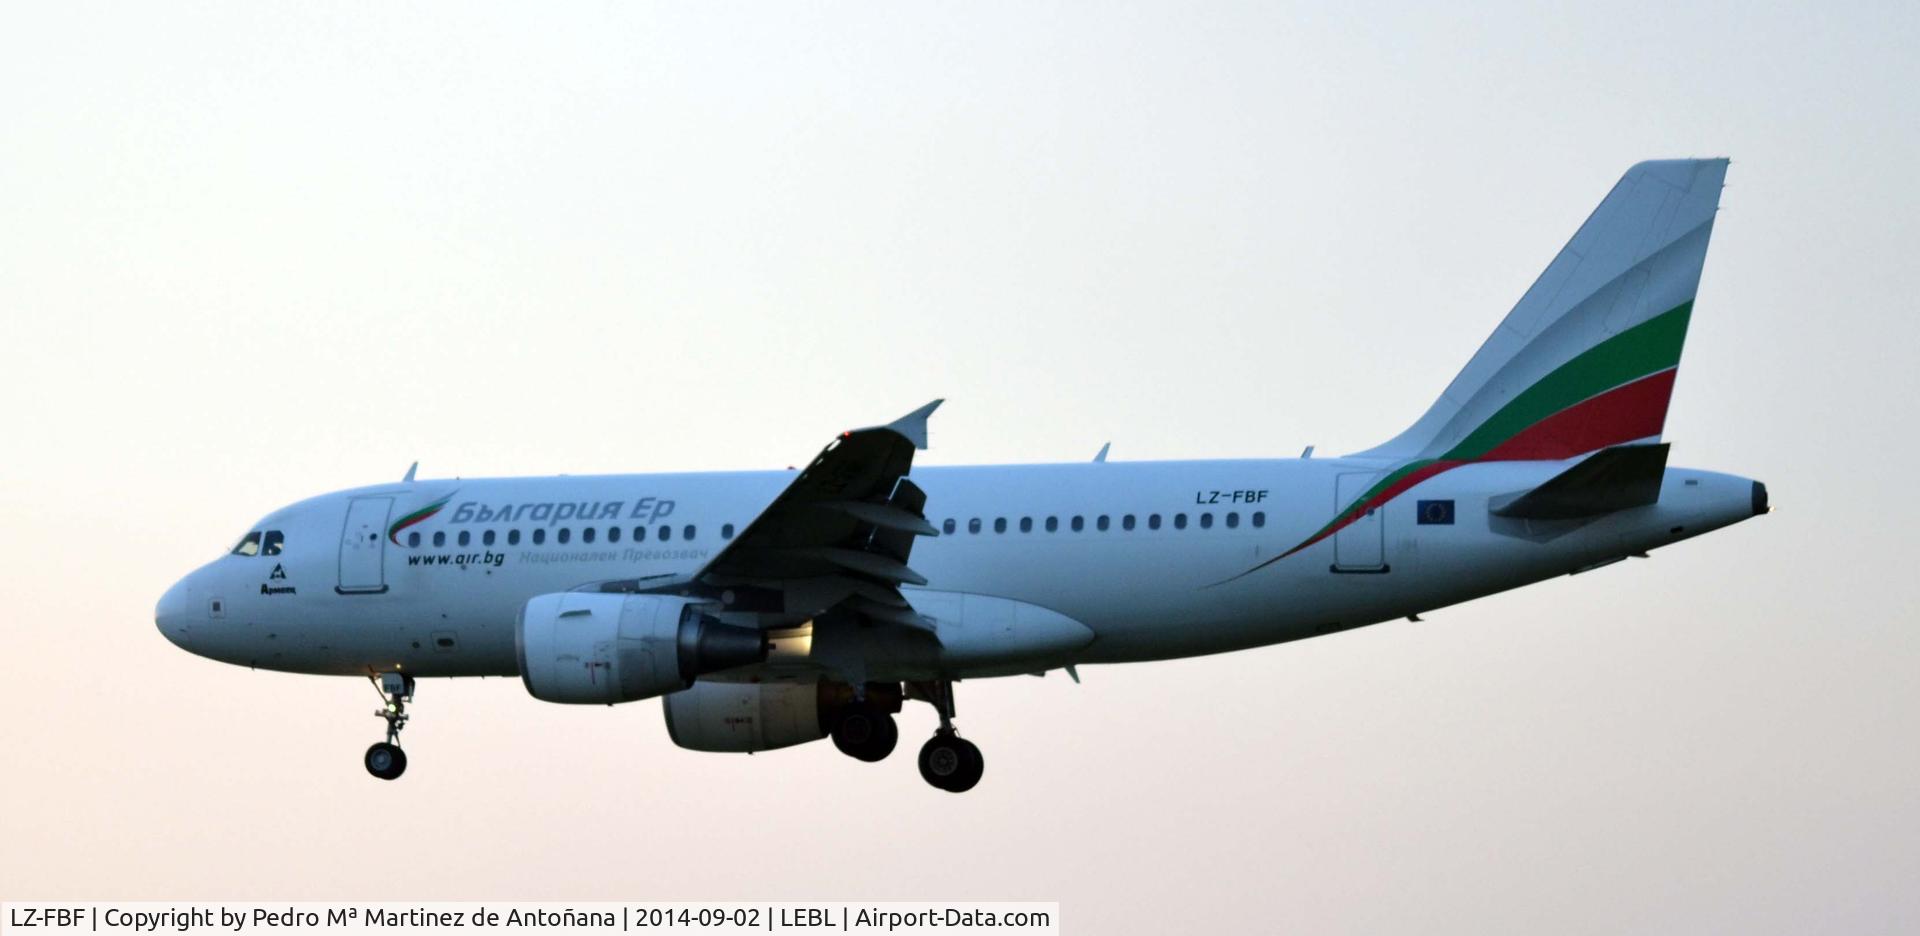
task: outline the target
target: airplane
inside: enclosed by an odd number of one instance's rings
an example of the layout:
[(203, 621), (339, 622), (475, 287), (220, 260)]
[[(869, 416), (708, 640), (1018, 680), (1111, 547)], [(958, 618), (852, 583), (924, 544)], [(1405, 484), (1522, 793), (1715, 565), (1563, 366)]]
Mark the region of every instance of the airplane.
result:
[(955, 730), (955, 683), (1091, 666), (1164, 660), (1267, 646), (1400, 619), (1559, 576), (1582, 573), (1769, 512), (1767, 487), (1747, 477), (1669, 466), (1664, 423), (1728, 164), (1726, 159), (1643, 161), (1625, 174), (1437, 400), (1403, 433), (1347, 457), (1189, 461), (1071, 463), (915, 468), (937, 400), (886, 425), (841, 433), (801, 470), (430, 480), (414, 477), (304, 499), (260, 519), (230, 551), (181, 579), (158, 600), (155, 623), (167, 640), (197, 655), (249, 668), (369, 678), (381, 696), (387, 735), (363, 756), (372, 776), (392, 781), (408, 766), (399, 742), (419, 677), (517, 676), (536, 700), (607, 706), (661, 696), (670, 740), (692, 751), (756, 753), (831, 738), (839, 750), (863, 763), (884, 760), (899, 741), (894, 717), (908, 700), (931, 704), (940, 725), (917, 757), (922, 778), (938, 791), (966, 792), (983, 777), (983, 754)]

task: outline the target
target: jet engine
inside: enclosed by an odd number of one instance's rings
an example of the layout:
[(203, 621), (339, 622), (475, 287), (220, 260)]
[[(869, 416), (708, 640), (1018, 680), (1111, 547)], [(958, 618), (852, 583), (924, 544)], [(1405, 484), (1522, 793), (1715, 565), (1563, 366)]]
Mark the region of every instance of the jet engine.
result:
[(796, 745), (824, 738), (851, 708), (863, 705), (876, 714), (898, 713), (903, 702), (899, 683), (868, 683), (864, 700), (856, 700), (851, 686), (831, 681), (719, 682), (702, 680), (689, 689), (666, 696), (662, 707), (670, 738), (681, 748), (709, 752), (748, 753)]
[(703, 613), (701, 601), (685, 597), (564, 592), (536, 596), (523, 607), (516, 628), (516, 651), (523, 682), (532, 696), (545, 701), (578, 704), (610, 704), (640, 700), (686, 689), (700, 675), (760, 662), (767, 657), (765, 634), (755, 628), (726, 624)]

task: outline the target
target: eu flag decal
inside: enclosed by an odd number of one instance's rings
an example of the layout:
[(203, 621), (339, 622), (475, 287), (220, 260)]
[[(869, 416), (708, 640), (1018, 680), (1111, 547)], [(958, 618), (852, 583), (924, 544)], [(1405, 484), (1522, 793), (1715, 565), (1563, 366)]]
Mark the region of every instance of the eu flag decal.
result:
[(1455, 517), (1455, 507), (1453, 499), (1443, 500), (1418, 500), (1417, 505), (1417, 524), (1422, 525), (1453, 525)]

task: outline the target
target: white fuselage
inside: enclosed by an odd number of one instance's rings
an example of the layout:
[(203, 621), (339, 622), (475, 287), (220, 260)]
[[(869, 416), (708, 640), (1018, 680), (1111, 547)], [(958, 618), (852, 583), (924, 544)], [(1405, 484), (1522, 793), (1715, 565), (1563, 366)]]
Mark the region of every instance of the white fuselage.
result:
[[(1274, 561), (1319, 531), (1384, 466), (1348, 458), (916, 468), (910, 478), (926, 492), (926, 518), (947, 533), (917, 540), (908, 562), (932, 590), (1001, 597), (1049, 609), (1083, 624), (1095, 636), (1073, 652), (1033, 655), (1018, 645), (945, 674), (959, 679), (1083, 663), (1118, 663), (1206, 654), (1294, 640), (1398, 618), (1590, 567), (1728, 525), (1756, 513), (1756, 485), (1746, 478), (1676, 468), (1667, 470), (1658, 503), (1582, 521), (1524, 521), (1491, 516), (1488, 501), (1531, 489), (1572, 462), (1503, 462), (1467, 465), (1425, 481), (1333, 536)], [(700, 569), (794, 479), (791, 471), (419, 481), (367, 487), (301, 501), (261, 520), (255, 530), (279, 532), (277, 555), (224, 555), (182, 580), (162, 600), (156, 616), (166, 637), (192, 652), (239, 665), (296, 672), (355, 675), (400, 670), (419, 676), (514, 675), (516, 618), (533, 597), (613, 580), (685, 578)], [(1448, 522), (1417, 522), (1419, 503), (1447, 503)], [(408, 516), (444, 498), (445, 506), (423, 520), (395, 529)], [(880, 663), (870, 678), (897, 678)]]

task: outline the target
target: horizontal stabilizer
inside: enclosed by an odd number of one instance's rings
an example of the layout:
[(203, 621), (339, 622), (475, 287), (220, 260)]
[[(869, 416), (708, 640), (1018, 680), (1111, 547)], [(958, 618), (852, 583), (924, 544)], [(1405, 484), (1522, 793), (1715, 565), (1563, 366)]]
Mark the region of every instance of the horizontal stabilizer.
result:
[(1625, 445), (1603, 449), (1539, 486), (1502, 504), (1496, 501), (1489, 512), (1502, 517), (1532, 519), (1577, 519), (1653, 504), (1658, 501), (1669, 445), (1663, 443), (1652, 445)]

